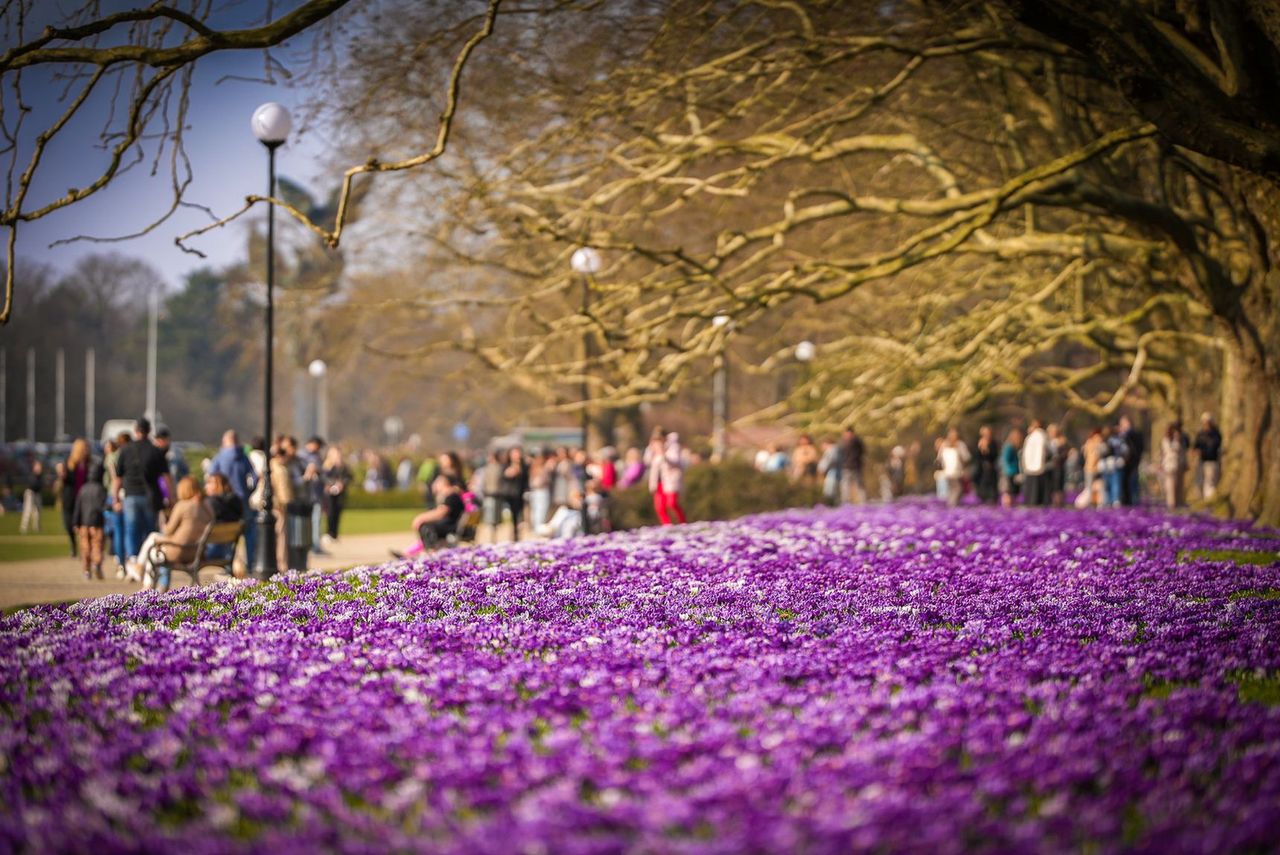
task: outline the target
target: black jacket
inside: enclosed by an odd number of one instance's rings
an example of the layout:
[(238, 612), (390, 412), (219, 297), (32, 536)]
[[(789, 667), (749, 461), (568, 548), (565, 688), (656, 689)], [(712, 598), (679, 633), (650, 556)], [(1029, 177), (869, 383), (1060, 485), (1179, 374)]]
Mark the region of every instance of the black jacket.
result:
[(100, 477), (95, 480), (89, 480), (83, 485), (74, 502), (72, 513), (72, 525), (78, 527), (104, 528), (104, 511), (106, 504), (106, 491)]

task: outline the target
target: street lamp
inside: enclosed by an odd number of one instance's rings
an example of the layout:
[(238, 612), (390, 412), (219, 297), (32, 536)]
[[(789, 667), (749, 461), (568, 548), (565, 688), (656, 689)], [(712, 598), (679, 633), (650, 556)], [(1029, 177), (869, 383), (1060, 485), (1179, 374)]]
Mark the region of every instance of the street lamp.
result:
[[(583, 276), (582, 289), (582, 314), (586, 317), (589, 306), (590, 290), (592, 278), (602, 267), (602, 258), (596, 250), (590, 247), (579, 247), (571, 256), (570, 263), (573, 270)], [(590, 395), (587, 377), (587, 366), (590, 355), (590, 331), (586, 328), (583, 335), (583, 359), (581, 389), (582, 405), (581, 424), (583, 452), (587, 452), (588, 444), (589, 417), (587, 407)], [(584, 503), (584, 520), (585, 518), (585, 501)]]
[[(713, 381), (713, 441), (712, 458), (713, 462), (722, 462), (727, 454), (728, 390), (727, 360), (722, 347), (715, 355)], [(717, 330), (732, 330), (732, 323), (729, 316), (717, 313), (712, 320), (713, 327)]]
[[(272, 490), (270, 448), (273, 435), (272, 415), (273, 397), (273, 322), (274, 256), (274, 207), (269, 201), (266, 250), (266, 281), (264, 407), (264, 438), (268, 448), (268, 458), (264, 478), (262, 506), (258, 516), (259, 544), (256, 572), (261, 579), (268, 579), (278, 572), (273, 488)], [(266, 147), (268, 154), (268, 198), (275, 196), (275, 151), (285, 141), (291, 128), (291, 118), (285, 107), (273, 102), (259, 106), (252, 115), (251, 124), (254, 135)]]
[(314, 422), (315, 434), (324, 438), (328, 438), (327, 411), (327, 365), (322, 359), (315, 359), (308, 365), (308, 371), (311, 377), (316, 381)]

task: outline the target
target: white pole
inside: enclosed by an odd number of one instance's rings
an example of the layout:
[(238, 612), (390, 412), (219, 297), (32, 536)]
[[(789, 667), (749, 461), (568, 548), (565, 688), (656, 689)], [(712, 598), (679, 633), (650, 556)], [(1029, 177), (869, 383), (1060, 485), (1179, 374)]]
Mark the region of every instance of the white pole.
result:
[(158, 321), (158, 292), (154, 290), (150, 293), (149, 308), (149, 327), (147, 361), (147, 386), (146, 417), (154, 423), (158, 420), (156, 393), (156, 360)]
[(87, 348), (86, 353), (85, 382), (85, 435), (90, 441), (94, 440), (96, 425), (95, 402), (96, 388), (96, 356), (94, 348)]
[(63, 348), (57, 348), (55, 355), (55, 427), (54, 438), (55, 442), (60, 441), (65, 434), (65, 352)]
[(28, 348), (27, 357), (27, 438), (30, 442), (35, 442), (35, 348)]

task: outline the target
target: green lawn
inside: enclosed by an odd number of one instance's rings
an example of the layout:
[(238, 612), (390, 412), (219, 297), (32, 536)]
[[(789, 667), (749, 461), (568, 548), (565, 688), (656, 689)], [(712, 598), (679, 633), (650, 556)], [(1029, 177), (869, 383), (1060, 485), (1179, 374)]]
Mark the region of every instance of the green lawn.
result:
[(1225, 549), (1197, 549), (1183, 553), (1182, 558), (1187, 558), (1207, 560), (1221, 560), (1230, 561), (1240, 564), (1264, 566), (1280, 560), (1280, 552), (1272, 551), (1239, 550)]
[(21, 518), (20, 512), (10, 512), (0, 516), (0, 561), (23, 561), (65, 556), (69, 556), (69, 542), (62, 528), (62, 519), (57, 509), (49, 506), (42, 515), (42, 533), (21, 535), (18, 531)]
[(352, 535), (408, 532), (413, 518), (423, 509), (357, 509), (344, 511), (341, 518), (339, 536)]

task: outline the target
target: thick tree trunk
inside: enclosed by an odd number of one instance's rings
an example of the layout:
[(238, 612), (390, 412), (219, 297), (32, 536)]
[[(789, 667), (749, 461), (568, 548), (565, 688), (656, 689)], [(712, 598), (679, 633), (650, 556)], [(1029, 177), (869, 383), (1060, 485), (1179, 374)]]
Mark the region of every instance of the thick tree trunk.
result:
[(1263, 178), (1236, 170), (1223, 173), (1223, 188), (1237, 225), (1249, 248), (1249, 253), (1221, 254), (1220, 259), (1232, 276), (1216, 288), (1210, 297), (1223, 347), (1223, 379), (1220, 418), (1225, 444), (1222, 491), (1228, 497), (1228, 512), (1237, 517), (1250, 517), (1269, 525), (1280, 525), (1280, 186)]
[[(1232, 516), (1251, 517), (1267, 525), (1280, 525), (1280, 351), (1280, 339), (1274, 336), (1280, 306), (1257, 306), (1261, 313), (1247, 316), (1230, 330), (1229, 343), (1224, 353), (1222, 399), (1220, 420), (1225, 442), (1222, 490), (1228, 501), (1227, 508)], [(1268, 277), (1280, 277), (1280, 272), (1273, 271)]]

